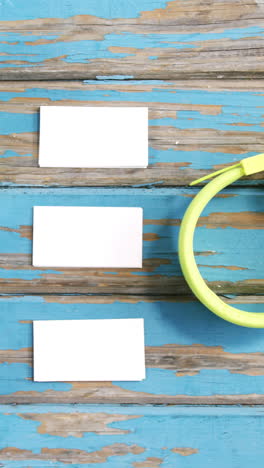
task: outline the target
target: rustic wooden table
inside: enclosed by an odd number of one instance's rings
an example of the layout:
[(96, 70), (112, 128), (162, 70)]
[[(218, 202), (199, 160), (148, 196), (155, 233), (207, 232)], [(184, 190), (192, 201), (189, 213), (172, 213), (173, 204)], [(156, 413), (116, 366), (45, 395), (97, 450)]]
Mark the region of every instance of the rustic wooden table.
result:
[[(263, 151), (264, 73), (263, 56), (264, 6), (261, 0), (220, 0), (213, 1), (185, 0), (132, 0), (78, 0), (42, 1), (3, 0), (0, 4), (0, 184), (0, 364), (0, 466), (11, 468), (30, 468), (96, 466), (104, 468), (203, 468), (207, 466), (218, 468), (263, 468), (264, 392), (264, 331), (240, 328), (216, 317), (193, 298), (181, 274), (177, 254), (177, 239), (181, 217), (198, 188), (187, 187), (192, 179), (244, 157)], [(141, 382), (33, 383), (32, 378), (32, 319), (82, 319), (140, 317), (145, 318), (147, 379)], [(32, 229), (32, 206), (41, 205), (65, 205), (142, 206), (144, 210), (144, 270), (39, 269), (31, 267)], [(150, 106), (148, 169), (104, 170), (38, 168), (39, 105)], [(213, 289), (231, 303), (250, 311), (263, 311), (263, 179), (259, 175), (231, 187), (212, 201), (200, 221), (195, 240), (195, 248), (201, 271)]]

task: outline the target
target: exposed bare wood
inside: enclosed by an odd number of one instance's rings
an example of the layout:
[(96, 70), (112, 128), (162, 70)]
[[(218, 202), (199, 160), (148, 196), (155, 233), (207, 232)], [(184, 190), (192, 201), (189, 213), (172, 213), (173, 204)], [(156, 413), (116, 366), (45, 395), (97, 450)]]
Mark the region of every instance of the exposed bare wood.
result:
[[(263, 76), (263, 39), (260, 31), (263, 24), (264, 10), (263, 3), (259, 1), (245, 1), (187, 2), (179, 0), (168, 2), (164, 8), (154, 8), (150, 1), (150, 11), (143, 11), (135, 17), (127, 18), (104, 18), (86, 14), (71, 16), (64, 18), (52, 18), (52, 9), (48, 18), (40, 18), (0, 22), (0, 28), (8, 47), (2, 58), (4, 66), (1, 70), (1, 79), (92, 79), (104, 75), (124, 75), (142, 79), (164, 79), (181, 78), (190, 79), (224, 78), (233, 77), (242, 79)], [(128, 41), (110, 41), (117, 34), (130, 37)], [(15, 30), (22, 40), (14, 41), (8, 35)], [(149, 39), (145, 45), (138, 45), (138, 35)], [(78, 41), (82, 51), (75, 51), (74, 45)], [(41, 46), (49, 45), (48, 52), (42, 53)], [(32, 36), (23, 41), (23, 36), (29, 32)], [(16, 46), (22, 42), (24, 46), (23, 51)], [(106, 50), (108, 54), (102, 54), (101, 50)]]
[[(78, 82), (0, 82), (0, 111), (16, 116), (32, 114), (37, 121), (40, 105), (74, 105), (83, 106), (87, 105), (98, 106), (106, 105), (117, 106), (148, 106), (150, 122), (149, 133), (149, 148), (150, 156), (148, 169), (89, 169), (67, 168), (38, 168), (38, 135), (37, 131), (16, 132), (14, 126), (15, 120), (10, 120), (10, 132), (5, 130), (0, 136), (0, 182), (2, 186), (8, 185), (49, 187), (64, 186), (176, 186), (189, 184), (191, 180), (210, 173), (213, 168), (217, 169), (226, 165), (225, 159), (232, 161), (241, 159), (249, 154), (262, 152), (264, 140), (262, 129), (261, 104), (263, 89), (261, 81), (234, 81), (225, 82), (219, 81), (207, 81), (202, 84), (195, 80), (187, 84), (183, 81), (162, 83), (140, 82), (92, 82), (88, 83)], [(220, 93), (218, 99), (227, 92), (230, 93), (230, 109), (223, 105), (214, 103), (214, 94), (212, 94), (212, 102), (208, 104), (209, 93)], [(120, 95), (120, 100), (110, 101), (101, 99), (110, 92)], [(263, 174), (259, 173), (248, 178), (262, 184)], [(218, 164), (212, 162), (212, 169), (208, 159), (210, 154), (217, 156)], [(246, 93), (244, 97), (246, 104), (235, 97), (237, 92)], [(90, 99), (91, 93), (103, 93), (99, 100)], [(54, 91), (61, 94), (57, 99), (46, 97)], [(197, 104), (196, 93), (198, 89), (204, 91)], [(163, 93), (170, 93), (171, 101), (163, 97)], [(181, 93), (191, 92), (182, 100)], [(28, 95), (33, 89), (34, 98)], [(256, 108), (256, 92), (259, 97)], [(27, 127), (32, 130), (33, 121)], [(155, 99), (150, 100), (150, 95), (155, 95)], [(156, 121), (160, 121), (163, 125), (156, 125)], [(130, 99), (135, 93), (135, 101)], [(235, 118), (236, 126), (231, 122)], [(197, 162), (193, 157), (197, 153)], [(82, 92), (82, 99), (77, 95)], [(243, 179), (238, 184), (245, 184)], [(252, 118), (255, 122), (252, 129)], [(6, 92), (10, 98), (4, 97)], [(244, 110), (245, 104), (247, 108), (246, 114)], [(153, 160), (153, 152), (157, 155)], [(254, 99), (250, 105), (250, 98)], [(259, 131), (255, 131), (258, 124)]]

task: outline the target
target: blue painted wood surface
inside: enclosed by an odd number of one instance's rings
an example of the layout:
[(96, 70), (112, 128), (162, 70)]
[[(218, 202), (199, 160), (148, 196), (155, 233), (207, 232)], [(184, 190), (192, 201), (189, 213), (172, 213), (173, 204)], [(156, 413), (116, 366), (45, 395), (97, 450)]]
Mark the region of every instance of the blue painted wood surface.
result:
[[(98, 2), (84, 0), (55, 3), (51, 0), (26, 5), (20, 0), (12, 0), (12, 2), (2, 2), (0, 8), (1, 39), (3, 52), (1, 59), (2, 76), (31, 79), (38, 77), (80, 78), (123, 75), (128, 78), (168, 78), (181, 76), (189, 78), (194, 76), (206, 78), (213, 76), (219, 78), (231, 76), (250, 77), (253, 71), (255, 77), (263, 73), (262, 54), (261, 48), (263, 32), (263, 4), (259, 2), (228, 1), (207, 3), (178, 0), (168, 2), (164, 0), (136, 1), (131, 2), (106, 0)], [(241, 60), (243, 53), (247, 60)]]
[(51, 13), (54, 18), (66, 18), (77, 15), (91, 15), (109, 19), (120, 18), (136, 18), (142, 11), (146, 10), (151, 11), (160, 8), (165, 8), (167, 3), (165, 0), (158, 0), (153, 3), (145, 0), (137, 0), (128, 3), (123, 1), (118, 1), (114, 3), (110, 0), (104, 0), (99, 3), (95, 2), (87, 2), (84, 0), (76, 0), (70, 3), (66, 0), (62, 0), (59, 4), (54, 4), (50, 1), (34, 3), (32, 5), (26, 4), (21, 0), (16, 0), (11, 3), (1, 3), (1, 21), (28, 20), (39, 18), (50, 18)]
[[(0, 235), (1, 252), (0, 257), (0, 291), (5, 292), (33, 292), (94, 293), (121, 292), (168, 294), (179, 294), (185, 291), (177, 255), (178, 236), (180, 221), (190, 201), (190, 197), (197, 193), (197, 189), (90, 189), (18, 189), (10, 188), (1, 190)], [(61, 269), (35, 268), (31, 266), (32, 238), (32, 217), (34, 205), (95, 206), (138, 206), (143, 208), (144, 224), (143, 269), (102, 269), (98, 271), (93, 269)], [(263, 257), (258, 254), (262, 247), (263, 237), (261, 220), (263, 205), (261, 188), (241, 189), (231, 188), (224, 193), (226, 198), (216, 197), (206, 209), (196, 233), (194, 246), (202, 273), (215, 289), (224, 292), (261, 292), (263, 285)]]
[[(192, 179), (245, 157), (263, 151), (263, 26), (264, 8), (261, 2), (237, 1), (207, 2), (151, 0), (118, 1), (104, 0), (39, 1), (3, 0), (0, 4), (0, 81), (0, 104), (0, 403), (5, 403), (0, 408), (0, 466), (11, 468), (87, 466), (134, 468), (180, 467), (263, 468), (263, 407), (235, 407), (231, 405), (263, 404), (264, 346), (262, 330), (243, 329), (219, 319), (191, 297), (182, 277), (177, 256), (177, 237), (183, 213), (198, 189), (185, 188)], [(145, 318), (147, 380), (140, 382), (97, 382), (33, 383), (32, 378), (32, 319), (107, 318), (141, 317)], [(34, 269), (31, 265), (32, 239), (32, 206), (37, 205), (143, 206), (144, 210), (144, 270), (106, 270)], [(142, 170), (106, 170), (38, 168), (39, 105), (147, 105), (149, 109), (149, 168)], [(212, 287), (237, 307), (250, 311), (263, 311), (263, 173), (244, 181), (213, 200), (201, 218), (195, 240), (196, 255), (202, 273)], [(232, 407), (179, 407), (171, 404), (228, 404)]]
[(61, 468), (69, 466), (77, 467), (138, 468), (157, 467), (172, 468), (176, 467), (187, 468), (202, 468), (209, 465), (217, 468), (228, 467), (248, 467), (252, 465), (256, 468), (262, 468), (264, 455), (263, 440), (264, 422), (262, 408), (221, 408), (131, 407), (72, 405), (58, 407), (53, 405), (33, 406), (0, 406), (0, 452), (2, 467), (7, 468), (21, 468), (32, 467), (36, 468), (56, 467)]
[[(262, 127), (264, 100), (261, 82), (255, 86), (247, 82), (243, 84), (230, 82), (224, 87), (222, 83), (213, 82), (204, 89), (200, 82), (192, 82), (187, 85), (183, 82), (147, 81), (102, 81), (98, 82), (90, 80), (85, 82), (49, 82), (0, 84), (0, 161), (1, 165), (0, 184), (5, 185), (9, 184), (26, 185), (120, 185), (149, 186), (184, 185), (204, 172), (209, 172), (222, 166), (262, 151), (264, 140)], [(38, 154), (39, 105), (102, 105), (149, 106), (149, 166), (147, 170), (88, 171), (63, 169), (58, 170), (36, 169)]]
[[(195, 401), (202, 403), (216, 402), (220, 403), (227, 402), (261, 403), (263, 399), (264, 377), (264, 340), (263, 331), (237, 327), (218, 318), (199, 303), (177, 299), (171, 300), (129, 297), (43, 296), (0, 298), (0, 320), (1, 326), (0, 349), (0, 398), (2, 402), (45, 402), (49, 401), (68, 402), (80, 401), (88, 403), (106, 401), (141, 403), (157, 403), (174, 402), (191, 403)], [(94, 319), (117, 318), (137, 318), (143, 316), (145, 323), (145, 335), (147, 378), (140, 382), (108, 382), (56, 383), (52, 382), (42, 383), (32, 381), (32, 320)], [(235, 305), (249, 311), (263, 311), (263, 304), (245, 304), (241, 298), (240, 303)], [(102, 348), (102, 353), (108, 352)]]

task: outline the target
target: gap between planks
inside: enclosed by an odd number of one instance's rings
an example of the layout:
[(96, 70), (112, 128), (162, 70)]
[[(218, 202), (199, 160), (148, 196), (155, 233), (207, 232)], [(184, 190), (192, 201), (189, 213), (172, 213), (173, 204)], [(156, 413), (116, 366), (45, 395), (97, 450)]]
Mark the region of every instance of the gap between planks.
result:
[[(64, 299), (67, 302), (92, 302), (97, 301), (102, 303), (106, 303), (110, 301), (131, 302), (135, 303), (143, 301), (152, 302), (157, 302), (161, 301), (168, 302), (199, 302), (193, 294), (185, 295), (165, 295), (143, 294), (99, 294), (93, 293), (89, 294), (81, 293), (77, 294), (49, 293), (6, 293), (0, 292), (0, 298), (7, 298), (40, 297), (54, 300), (62, 303)], [(226, 294), (219, 294), (219, 296), (229, 304), (245, 304), (264, 303), (264, 295), (238, 295), (234, 296)]]

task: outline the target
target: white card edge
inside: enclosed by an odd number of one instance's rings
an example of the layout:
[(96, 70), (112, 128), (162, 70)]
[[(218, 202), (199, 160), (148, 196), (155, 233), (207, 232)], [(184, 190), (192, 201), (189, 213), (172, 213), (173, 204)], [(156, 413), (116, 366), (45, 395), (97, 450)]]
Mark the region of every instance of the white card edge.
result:
[(102, 169), (119, 169), (117, 168), (126, 169), (133, 169), (135, 168), (144, 169), (148, 168), (149, 164), (149, 148), (148, 144), (149, 138), (149, 106), (99, 106), (101, 108), (105, 108), (116, 107), (124, 109), (139, 108), (145, 110), (147, 114), (146, 119), (147, 117), (147, 139), (146, 137), (147, 143), (146, 154), (144, 157), (146, 165), (133, 165), (129, 166), (121, 165), (116, 166), (114, 165), (107, 166), (87, 165), (62, 165), (58, 165), (46, 164), (41, 162), (43, 158), (41, 147), (41, 111), (45, 108), (69, 108), (76, 107), (81, 108), (83, 107), (98, 108), (98, 106), (54, 106), (42, 105), (39, 112), (39, 132), (38, 155), (38, 167), (53, 168), (73, 168), (97, 169), (95, 168)]
[[(102, 266), (98, 265), (90, 266), (81, 266), (79, 265), (73, 266), (58, 264), (53, 264), (49, 261), (46, 265), (44, 262), (40, 264), (33, 258), (35, 257), (34, 250), (34, 217), (35, 209), (46, 207), (53, 208), (51, 207), (66, 208), (77, 208), (80, 206), (52, 205), (33, 205), (33, 221), (32, 225), (33, 229), (32, 230), (33, 234), (32, 241), (32, 266), (40, 268), (44, 267), (45, 268), (66, 268), (75, 269), (80, 268), (95, 269), (93, 268), (107, 269), (111, 268), (116, 269), (143, 269), (143, 229), (144, 215), (144, 211), (143, 207), (107, 207), (103, 206), (102, 208), (133, 208), (140, 210), (141, 214), (141, 224), (142, 228), (141, 237), (141, 249), (140, 262), (132, 266), (131, 265), (127, 266)], [(93, 206), (93, 208), (101, 208), (101, 206)], [(81, 206), (81, 208), (85, 208), (88, 206)]]
[(129, 381), (133, 382), (142, 381), (146, 379), (146, 369), (145, 346), (145, 322), (144, 318), (138, 317), (137, 318), (133, 317), (134, 318), (118, 319), (64, 319), (66, 320), (60, 319), (61, 320), (56, 319), (52, 320), (53, 319), (41, 320), (33, 320), (32, 326), (33, 338), (33, 382), (69, 382), (66, 380), (61, 379), (51, 380), (41, 379), (36, 376), (37, 373), (35, 369), (35, 324), (41, 322), (57, 322), (68, 321), (75, 320), (73, 321), (104, 320), (136, 320), (142, 322), (143, 334), (143, 369), (141, 369), (139, 373), (140, 377), (131, 379), (115, 378), (110, 380), (100, 379), (93, 379), (85, 380), (87, 379), (72, 380), (70, 381), (79, 382), (94, 382), (98, 381), (103, 382), (129, 382)]

